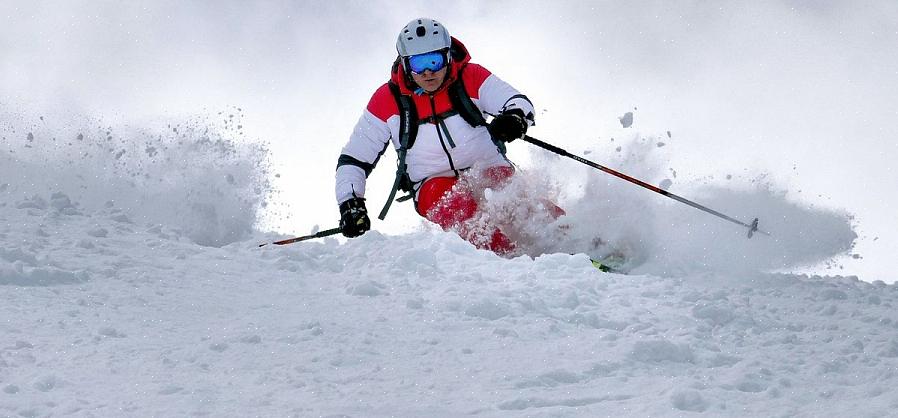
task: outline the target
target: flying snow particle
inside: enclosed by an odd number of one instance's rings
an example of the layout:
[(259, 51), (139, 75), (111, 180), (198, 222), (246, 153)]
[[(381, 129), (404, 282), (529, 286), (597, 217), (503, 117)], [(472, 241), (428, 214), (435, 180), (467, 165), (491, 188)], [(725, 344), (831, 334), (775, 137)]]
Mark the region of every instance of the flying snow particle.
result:
[(619, 117), (619, 120), (622, 126), (622, 127), (627, 128), (631, 127), (633, 123), (633, 113), (631, 112), (627, 112), (621, 117)]

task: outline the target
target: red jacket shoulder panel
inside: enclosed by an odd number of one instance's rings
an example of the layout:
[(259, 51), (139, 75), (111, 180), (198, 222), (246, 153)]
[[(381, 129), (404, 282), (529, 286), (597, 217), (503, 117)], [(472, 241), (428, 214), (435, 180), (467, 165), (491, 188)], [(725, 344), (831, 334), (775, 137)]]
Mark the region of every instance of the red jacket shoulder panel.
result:
[(462, 76), (466, 91), (471, 98), (478, 99), (479, 97), (479, 92), (480, 88), (488, 77), (491, 75), (491, 72), (479, 64), (469, 63), (464, 69)]
[(393, 115), (398, 115), (399, 111), (396, 101), (389, 87), (388, 83), (385, 83), (375, 91), (370, 100), (367, 106), (368, 111), (379, 119), (385, 122)]

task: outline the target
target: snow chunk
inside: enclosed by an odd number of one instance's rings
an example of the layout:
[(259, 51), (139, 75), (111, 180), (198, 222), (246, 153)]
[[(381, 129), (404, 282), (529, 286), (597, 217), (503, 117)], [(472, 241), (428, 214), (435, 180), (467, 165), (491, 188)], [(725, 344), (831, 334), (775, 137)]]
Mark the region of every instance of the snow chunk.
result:
[(630, 399), (632, 396), (624, 395), (614, 395), (612, 396), (576, 398), (571, 398), (555, 400), (536, 398), (521, 398), (499, 404), (497, 407), (501, 410), (523, 410), (531, 408), (542, 408), (557, 407), (561, 406), (575, 408), (610, 401), (618, 401)]
[(218, 343), (214, 343), (209, 345), (209, 349), (213, 351), (221, 353), (222, 352), (226, 351), (229, 347), (230, 346), (226, 343), (222, 342)]
[(511, 311), (509, 307), (503, 304), (488, 299), (484, 299), (479, 302), (475, 303), (467, 308), (465, 311), (465, 315), (491, 320), (496, 320), (502, 318), (511, 314)]
[(767, 388), (766, 384), (758, 381), (748, 379), (740, 382), (735, 388), (741, 392), (750, 393), (759, 393), (765, 391)]
[(129, 224), (133, 224), (133, 222), (127, 215), (123, 214), (117, 214), (112, 216), (111, 215), (110, 219), (117, 222)]
[(13, 348), (16, 350), (25, 349), (33, 349), (34, 345), (26, 341), (18, 340), (15, 344)]
[(576, 324), (583, 324), (595, 329), (605, 329), (617, 331), (622, 331), (628, 327), (628, 323), (620, 321), (615, 321), (599, 317), (595, 312), (591, 312), (585, 315), (577, 314), (570, 317), (567, 321)]
[(358, 285), (351, 288), (347, 290), (347, 294), (348, 293), (355, 296), (362, 296), (373, 297), (378, 296), (386, 293), (382, 290), (387, 286), (374, 281), (368, 281)]
[(632, 126), (633, 122), (633, 112), (627, 112), (622, 116), (618, 118), (623, 128), (628, 128)]
[(119, 331), (112, 327), (103, 327), (98, 330), (98, 334), (101, 336), (111, 338), (123, 338), (127, 336)]
[(9, 266), (0, 265), (0, 285), (27, 286), (48, 286), (72, 284), (85, 282), (89, 280), (88, 272), (80, 271), (75, 272), (62, 270), (51, 267), (32, 268), (26, 267), (20, 262), (16, 262)]
[(68, 215), (74, 215), (79, 214), (76, 205), (74, 205), (69, 197), (65, 194), (61, 192), (56, 192), (51, 195), (50, 206), (60, 213)]
[(572, 372), (562, 369), (554, 370), (550, 372), (541, 374), (539, 377), (540, 380), (547, 382), (552, 382), (552, 385), (565, 384), (571, 384), (576, 383), (582, 380), (582, 376)]
[(892, 358), (898, 357), (898, 340), (893, 339), (888, 345), (877, 354), (881, 357)]
[(34, 382), (32, 386), (36, 389), (42, 392), (48, 392), (52, 390), (58, 386), (57, 378), (53, 375), (49, 375), (38, 379)]
[(700, 305), (694, 307), (692, 311), (693, 317), (706, 320), (715, 326), (724, 325), (730, 322), (735, 318), (735, 314), (732, 308), (714, 305), (706, 305), (704, 306)]
[(108, 232), (109, 231), (104, 228), (98, 227), (88, 229), (87, 234), (93, 237), (100, 238), (104, 238), (108, 236)]
[(656, 363), (661, 362), (690, 363), (694, 363), (694, 355), (692, 349), (687, 345), (678, 345), (666, 340), (645, 341), (640, 341), (635, 343), (629, 357), (638, 361)]
[(424, 304), (424, 300), (419, 298), (417, 299), (411, 299), (407, 301), (406, 306), (407, 308), (415, 310), (423, 309)]
[(400, 271), (411, 271), (420, 274), (432, 275), (436, 273), (437, 269), (437, 260), (436, 255), (432, 250), (426, 249), (412, 249), (404, 252), (397, 258), (393, 266), (396, 269)]
[(36, 195), (29, 199), (19, 202), (16, 206), (17, 209), (38, 209), (42, 210), (47, 209), (48, 203), (42, 198)]
[(0, 259), (5, 260), (11, 262), (21, 261), (27, 263), (31, 265), (36, 265), (37, 261), (35, 255), (24, 252), (21, 248), (16, 248), (8, 250), (0, 247)]
[(77, 248), (88, 249), (93, 249), (97, 246), (91, 241), (86, 239), (81, 239), (76, 242), (75, 245)]
[(820, 292), (819, 297), (824, 300), (845, 300), (849, 297), (844, 291), (836, 289), (825, 289)]
[(677, 390), (671, 395), (671, 400), (673, 407), (681, 411), (700, 412), (704, 412), (707, 408), (708, 404), (707, 403), (699, 392), (694, 390)]
[(178, 386), (171, 385), (167, 385), (160, 389), (157, 393), (161, 395), (169, 395), (176, 394), (183, 391), (183, 388)]

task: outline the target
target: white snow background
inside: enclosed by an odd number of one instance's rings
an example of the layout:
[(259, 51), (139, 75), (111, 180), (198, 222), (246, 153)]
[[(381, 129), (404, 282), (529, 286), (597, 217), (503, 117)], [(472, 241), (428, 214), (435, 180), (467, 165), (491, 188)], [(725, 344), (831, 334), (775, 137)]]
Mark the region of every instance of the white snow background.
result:
[[(898, 405), (896, 287), (889, 263), (896, 229), (890, 214), (896, 182), (886, 162), (895, 155), (895, 85), (896, 59), (881, 48), (895, 45), (894, 6), (885, 2), (849, 7), (835, 3), (765, 3), (743, 8), (650, 4), (646, 11), (608, 4), (507, 2), (398, 7), (389, 4), (265, 2), (251, 8), (239, 3), (12, 2), (2, 5), (0, 155), (0, 417), (72, 416), (890, 416)], [(518, 231), (528, 255), (503, 259), (421, 222), (406, 204), (395, 206), (389, 220), (357, 240), (327, 239), (280, 247), (256, 246), (294, 233), (335, 226), (331, 164), (372, 88), (385, 79), (395, 30), (416, 14), (440, 17), (488, 67), (528, 92), (542, 110), (533, 135), (746, 221), (757, 215), (771, 235), (746, 239), (744, 229), (522, 143), (510, 144), (523, 174), (507, 189), (487, 193), (492, 210), (509, 218), (534, 217), (520, 200), (535, 193), (555, 198), (569, 213), (546, 228), (536, 223)], [(621, 250), (633, 258), (631, 275), (600, 273), (586, 257)], [(385, 198), (392, 164), (372, 176), (372, 209)], [(541, 63), (521, 67), (519, 53)]]

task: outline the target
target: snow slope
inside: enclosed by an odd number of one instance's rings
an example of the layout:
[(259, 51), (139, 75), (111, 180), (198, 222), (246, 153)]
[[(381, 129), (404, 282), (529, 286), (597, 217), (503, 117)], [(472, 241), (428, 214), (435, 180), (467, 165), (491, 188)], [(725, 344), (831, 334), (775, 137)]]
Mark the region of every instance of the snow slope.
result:
[[(703, 251), (678, 252), (668, 239), (677, 228), (631, 223), (609, 233), (635, 232), (643, 262), (632, 275), (604, 274), (592, 267), (586, 254), (551, 253), (506, 259), (476, 249), (456, 236), (426, 228), (404, 236), (386, 236), (375, 231), (345, 243), (332, 238), (282, 247), (256, 247), (279, 237), (251, 230), (269, 191), (263, 176), (253, 177), (264, 162), (264, 150), (242, 143), (237, 128), (198, 121), (187, 129), (146, 130), (117, 128), (102, 136), (68, 124), (56, 130), (7, 119), (0, 163), (0, 417), (68, 416), (352, 416), (890, 416), (898, 406), (898, 286), (837, 276), (806, 276), (766, 271), (825, 259), (850, 248), (853, 237), (842, 217), (793, 205), (771, 193), (709, 193), (709, 201), (737, 207), (751, 203), (778, 219), (786, 232), (774, 242), (788, 254), (774, 259), (754, 239), (723, 247), (712, 241), (728, 229), (679, 236), (684, 248)], [(639, 200), (615, 213), (610, 202), (591, 207), (570, 193), (569, 220), (578, 225), (588, 208), (615, 218), (636, 209), (694, 219), (662, 205), (652, 210)], [(573, 233), (564, 246), (585, 239)]]

